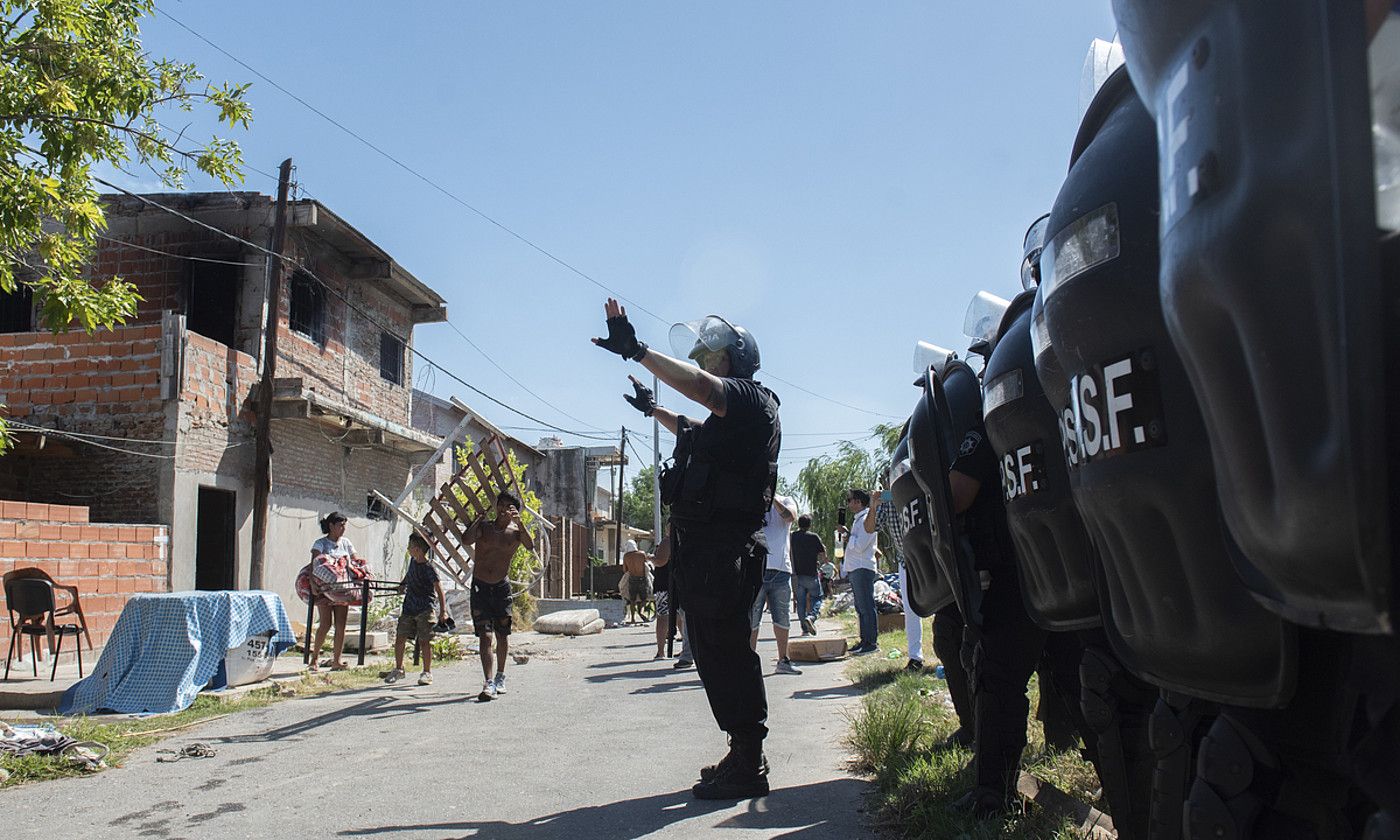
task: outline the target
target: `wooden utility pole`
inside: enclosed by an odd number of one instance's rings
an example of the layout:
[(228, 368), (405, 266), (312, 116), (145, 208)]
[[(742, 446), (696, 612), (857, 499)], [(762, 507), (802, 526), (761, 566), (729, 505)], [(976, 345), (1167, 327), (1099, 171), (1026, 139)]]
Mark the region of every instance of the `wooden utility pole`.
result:
[(271, 418), (276, 367), (281, 292), (285, 270), (284, 259), (287, 221), (287, 206), (292, 160), (287, 158), (280, 166), (278, 192), (271, 248), (278, 257), (269, 257), (268, 286), (264, 332), (263, 363), (256, 408), (255, 463), (252, 548), (249, 579), (249, 587), (255, 590), (264, 588), (264, 576), (271, 476)]
[(625, 527), (623, 504), (624, 500), (624, 478), (626, 458), (626, 430), (624, 425), (620, 432), (617, 492), (615, 502), (615, 516), (617, 527), (615, 538), (615, 549), (618, 562), (622, 563), (622, 534)]

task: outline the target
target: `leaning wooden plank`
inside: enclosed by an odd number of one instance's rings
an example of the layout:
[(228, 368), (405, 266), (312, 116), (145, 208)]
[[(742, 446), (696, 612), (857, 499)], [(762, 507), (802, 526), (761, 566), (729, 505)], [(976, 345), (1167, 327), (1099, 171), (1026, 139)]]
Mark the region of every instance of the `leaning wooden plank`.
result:
[(398, 505), (376, 490), (371, 490), (372, 495), (385, 505), (390, 510), (410, 525), (413, 530), (429, 541), (430, 545), (435, 546), (435, 556), (440, 568), (456, 578), (457, 574), (448, 563), (448, 555), (444, 546), (439, 542), (437, 537), (428, 527), (416, 520)]
[(474, 521), (483, 517), (486, 513), (488, 507), (477, 492), (464, 478), (454, 483), (450, 494), (452, 498), (459, 500), (460, 504), (464, 505), (468, 514), (469, 521)]
[(430, 507), (438, 516), (440, 523), (444, 530), (450, 529), (458, 544), (467, 546), (468, 542), (466, 533), (455, 517), (449, 512), (440, 499), (434, 499), (429, 502)]
[[(436, 543), (449, 560), (456, 560), (457, 564), (465, 568), (453, 547), (452, 543), (444, 532), (441, 525), (430, 516), (426, 516), (423, 523), (429, 527), (436, 539)], [(457, 568), (456, 569), (450, 561), (443, 564), (451, 577), (460, 581), (462, 576)]]
[[(464, 528), (469, 529), (481, 518), (481, 514), (473, 512), (468, 505), (459, 500), (458, 496), (455, 492), (447, 494), (443, 498), (452, 512), (455, 512), (457, 520), (461, 523)], [(464, 537), (463, 544), (467, 542)]]
[(471, 467), (479, 482), (481, 490), (485, 495), (486, 499), (486, 506), (488, 509), (494, 506), (495, 499), (501, 488), (492, 488), (490, 480), (481, 465), (479, 458), (472, 457), (470, 461)]

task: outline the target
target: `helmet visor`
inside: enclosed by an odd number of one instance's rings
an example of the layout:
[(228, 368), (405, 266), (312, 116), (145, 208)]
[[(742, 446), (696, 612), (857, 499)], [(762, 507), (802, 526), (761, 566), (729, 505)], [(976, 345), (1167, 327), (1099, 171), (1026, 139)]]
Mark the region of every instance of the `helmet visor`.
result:
[(1010, 307), (1010, 302), (986, 291), (980, 291), (972, 300), (967, 310), (964, 325), (964, 334), (975, 341), (989, 342), (993, 339), (1006, 311)]
[(943, 369), (954, 356), (954, 352), (945, 348), (923, 341), (917, 341), (913, 358), (913, 372), (921, 377), (932, 366), (940, 376)]
[(737, 345), (739, 341), (739, 337), (733, 326), (719, 316), (710, 315), (705, 318), (674, 324), (669, 333), (669, 342), (676, 357), (689, 359), (704, 368), (702, 363), (707, 355), (719, 353)]
[(1044, 243), (1044, 238), (1049, 218), (1048, 214), (1039, 218), (1030, 228), (1025, 236), (1023, 249), (1024, 255), (1020, 271), (1022, 286), (1023, 290), (1031, 290), (1038, 286), (1040, 277), (1039, 272), (1039, 263)]

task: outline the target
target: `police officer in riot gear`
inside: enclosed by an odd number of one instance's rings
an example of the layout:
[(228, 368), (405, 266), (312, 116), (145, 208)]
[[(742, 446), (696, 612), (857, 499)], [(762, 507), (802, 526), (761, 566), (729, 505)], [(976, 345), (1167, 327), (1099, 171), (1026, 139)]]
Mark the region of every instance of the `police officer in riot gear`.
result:
[(662, 501), (670, 506), (673, 531), (672, 592), (684, 604), (687, 628), (696, 666), (717, 724), (729, 735), (730, 750), (718, 764), (703, 768), (693, 795), (703, 799), (738, 799), (768, 794), (767, 764), (762, 751), (767, 710), (759, 657), (750, 647), (750, 610), (760, 588), (767, 551), (761, 527), (775, 490), (781, 434), (778, 396), (752, 379), (760, 364), (758, 345), (749, 332), (716, 315), (672, 326), (671, 347), (691, 363), (657, 352), (638, 340), (622, 306), (610, 298), (606, 306), (608, 337), (592, 339), (597, 346), (639, 362), (677, 392), (710, 410), (702, 423), (657, 405), (653, 394), (634, 377), (628, 402), (677, 435), (674, 463), (660, 476)]
[[(1146, 838), (1153, 760), (1147, 741), (1147, 722), (1157, 691), (1129, 674), (1107, 648), (1096, 581), (1097, 555), (1072, 497), (1067, 466), (1061, 452), (1059, 419), (1038, 379), (1031, 329), (1048, 213), (1032, 224), (1025, 237), (1021, 267), (1022, 293), (1012, 301), (996, 331), (983, 377), (983, 409), (988, 436), (1001, 461), (1002, 487), (1026, 607), (1033, 622), (1048, 632), (1040, 671), (1042, 705), (1052, 685), (1067, 704), (1066, 740), (1080, 734), (1101, 779), (1119, 836), (1127, 840)], [(1046, 720), (1046, 738), (1049, 745), (1052, 727)]]
[(1298, 691), (1282, 714), (1230, 709), (1211, 727), (1187, 811), (1193, 836), (1280, 836), (1306, 806), (1308, 823), (1325, 832), (1348, 791), (1335, 789), (1338, 770), (1349, 769), (1351, 785), (1383, 809), (1368, 827), (1368, 837), (1400, 837), (1400, 638), (1396, 635), (1400, 454), (1395, 435), (1400, 411), (1400, 346), (1394, 326), (1400, 313), (1400, 246), (1392, 232), (1396, 226), (1396, 111), (1400, 41), (1393, 0), (1340, 3), (1281, 2), (1263, 6), (1228, 0), (1175, 4), (1114, 0), (1133, 83), (1158, 125), (1161, 208), (1160, 297), (1170, 335), (1199, 399), (1213, 450), (1225, 525), (1236, 547), (1229, 557), (1254, 598), (1299, 627)]
[[(1106, 635), (1114, 655), (1138, 676), (1163, 690), (1151, 722), (1151, 744), (1158, 758), (1150, 829), (1153, 839), (1184, 836), (1183, 805), (1197, 769), (1209, 767), (1226, 775), (1240, 764), (1202, 738), (1221, 707), (1276, 708), (1291, 701), (1298, 667), (1295, 633), (1250, 596), (1231, 567), (1230, 546), (1219, 523), (1220, 505), (1202, 413), (1168, 334), (1159, 296), (1157, 133), (1122, 68), (1105, 81), (1083, 119), (1072, 153), (1070, 169), (1052, 210), (1041, 265), (1042, 327), (1038, 360), (1056, 359), (1057, 370), (1039, 369), (1046, 393), (1067, 401), (1059, 405), (1063, 451), (1076, 504), (1099, 552)], [(1320, 785), (1289, 793), (1301, 812), (1293, 825), (1328, 821), (1329, 795)], [(1271, 833), (1244, 836), (1289, 837), (1274, 823)]]

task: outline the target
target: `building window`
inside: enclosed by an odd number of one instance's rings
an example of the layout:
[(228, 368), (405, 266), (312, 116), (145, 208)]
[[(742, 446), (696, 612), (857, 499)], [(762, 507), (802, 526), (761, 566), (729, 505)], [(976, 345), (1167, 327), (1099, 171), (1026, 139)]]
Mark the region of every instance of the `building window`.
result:
[(380, 373), (383, 378), (397, 385), (402, 385), (403, 381), (404, 355), (404, 344), (395, 336), (387, 332), (381, 332), (380, 359)]
[(316, 280), (303, 272), (296, 272), (291, 279), (289, 320), (291, 329), (324, 346), (326, 340), (325, 319), (325, 296), (324, 291)]
[(371, 520), (387, 520), (391, 519), (388, 507), (377, 497), (372, 493), (367, 495), (367, 518)]
[(10, 293), (0, 292), (0, 333), (30, 332), (34, 330), (33, 308), (34, 310), (32, 288), (16, 280), (15, 289)]

